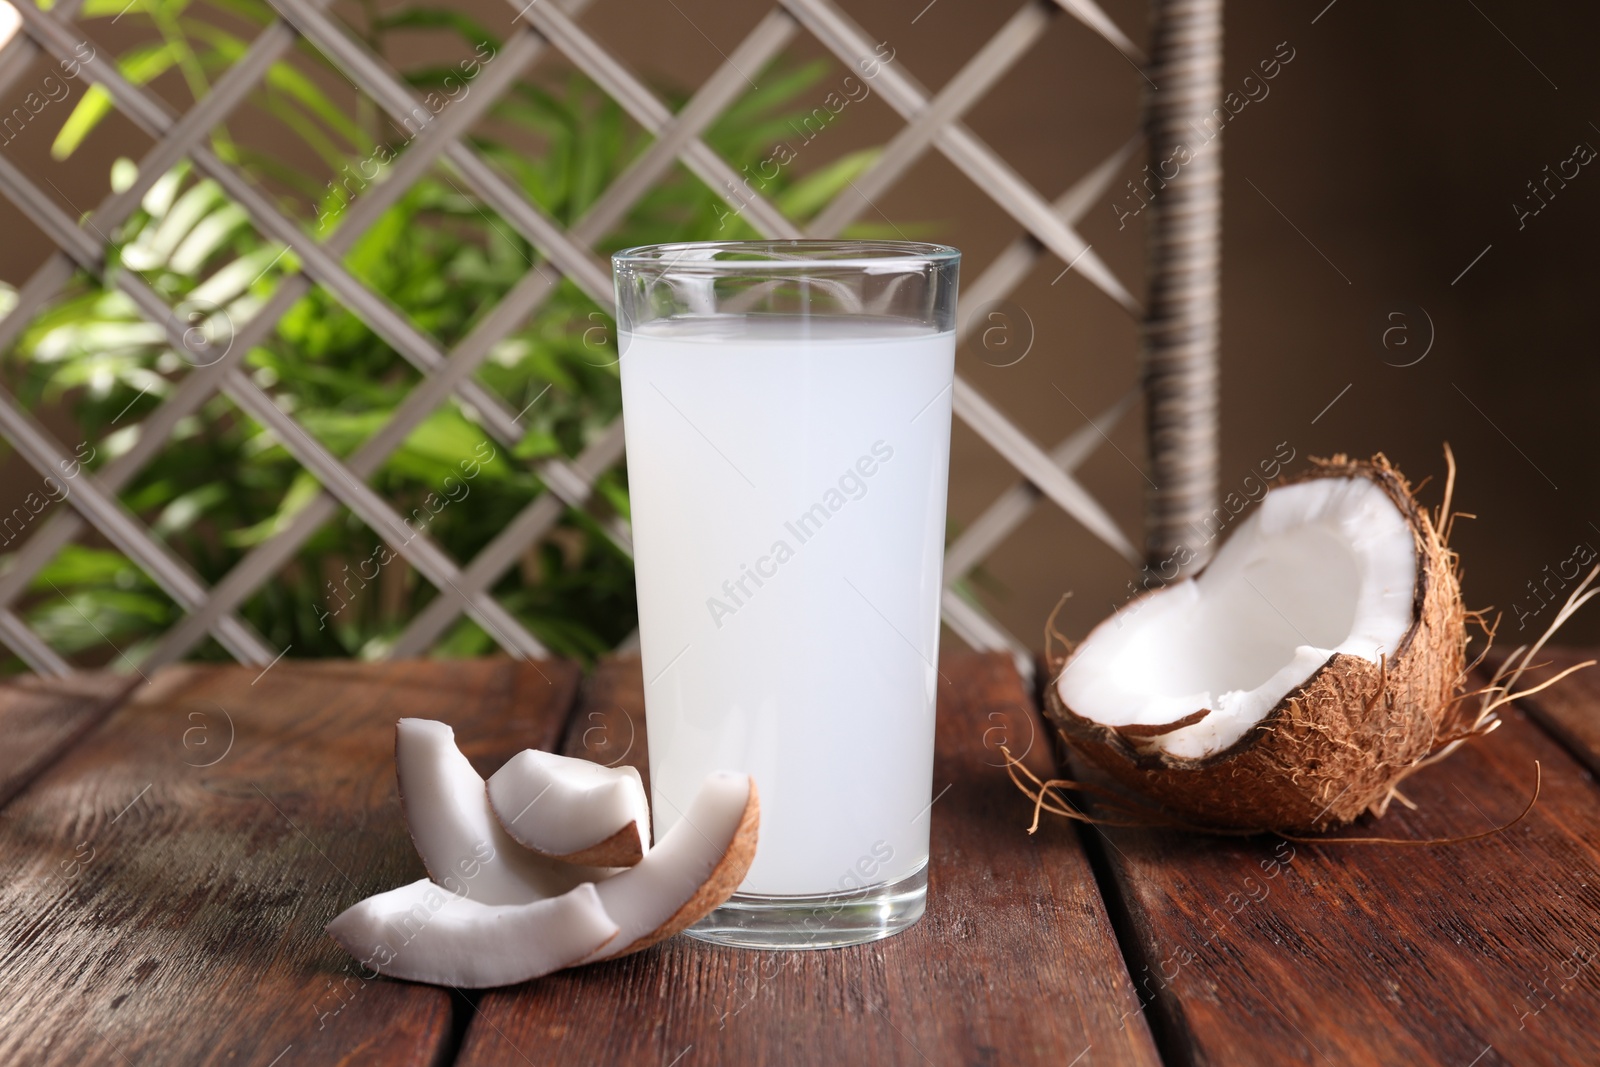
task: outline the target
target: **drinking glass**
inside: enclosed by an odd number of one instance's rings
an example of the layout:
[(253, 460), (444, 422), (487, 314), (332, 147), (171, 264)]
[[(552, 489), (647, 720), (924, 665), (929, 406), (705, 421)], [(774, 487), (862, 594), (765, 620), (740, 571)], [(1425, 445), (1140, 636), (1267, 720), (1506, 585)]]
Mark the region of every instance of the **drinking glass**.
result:
[(758, 848), (749, 874), (731, 900), (688, 932), (705, 940), (754, 948), (824, 948), (884, 938), (913, 924), (923, 913), (926, 890), (959, 251), (941, 245), (888, 241), (760, 241), (669, 244), (628, 249), (613, 256), (655, 839), (682, 817), (704, 775), (717, 768), (748, 772), (758, 787), (761, 810)]

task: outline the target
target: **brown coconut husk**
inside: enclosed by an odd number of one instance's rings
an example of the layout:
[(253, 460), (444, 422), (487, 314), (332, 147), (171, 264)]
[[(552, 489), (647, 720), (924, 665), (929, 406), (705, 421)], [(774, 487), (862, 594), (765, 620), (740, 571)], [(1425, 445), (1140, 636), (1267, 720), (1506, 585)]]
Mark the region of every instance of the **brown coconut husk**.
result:
[[(1140, 806), (1122, 793), (1093, 784), (1058, 778), (1043, 781), (1003, 745), (999, 747), (1007, 762), (1007, 772), (1013, 783), (1034, 805), (1033, 819), (1027, 830), (1030, 835), (1037, 832), (1043, 813), (1048, 812), (1096, 826), (1190, 830), (1224, 836), (1250, 836), (1263, 832), (1255, 829), (1233, 829), (1185, 824), (1154, 808)], [(1535, 759), (1533, 789), (1525, 806), (1516, 816), (1504, 823), (1479, 832), (1443, 838), (1402, 838), (1375, 836), (1301, 836), (1285, 831), (1273, 831), (1274, 835), (1291, 841), (1315, 844), (1387, 844), (1407, 846), (1427, 846), (1465, 843), (1497, 835), (1521, 822), (1537, 804), (1542, 787), (1542, 767)], [(1073, 802), (1067, 791), (1101, 795), (1104, 799), (1095, 801), (1096, 814), (1089, 814)], [(1104, 808), (1110, 816), (1098, 814)]]
[(1053, 678), (1046, 690), (1046, 710), (1069, 745), (1082, 752), (1130, 791), (1157, 803), (1173, 824), (1226, 831), (1316, 833), (1348, 824), (1367, 811), (1380, 816), (1396, 793), (1396, 784), (1428, 758), (1493, 725), (1463, 699), (1468, 612), (1462, 606), (1457, 558), (1440, 529), (1450, 529), (1449, 486), (1437, 520), (1421, 507), (1405, 477), (1380, 453), (1367, 462), (1341, 455), (1313, 460), (1311, 470), (1276, 482), (1276, 486), (1318, 478), (1363, 477), (1380, 487), (1403, 513), (1412, 529), (1417, 563), (1412, 622), (1393, 654), (1376, 663), (1340, 653), (1332, 656), (1234, 745), (1204, 758), (1175, 757), (1139, 743), (1153, 731), (1116, 730), (1078, 715), (1061, 700)]

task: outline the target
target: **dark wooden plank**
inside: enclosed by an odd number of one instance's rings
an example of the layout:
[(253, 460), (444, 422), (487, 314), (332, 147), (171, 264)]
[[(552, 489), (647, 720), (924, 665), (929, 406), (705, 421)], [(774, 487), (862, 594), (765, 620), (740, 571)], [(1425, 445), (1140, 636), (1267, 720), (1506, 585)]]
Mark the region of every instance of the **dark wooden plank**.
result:
[(613, 766), (628, 765), (639, 771), (649, 796), (650, 778), (642, 671), (637, 656), (606, 659), (583, 683), (579, 701), (566, 731), (561, 750), (566, 754)]
[(45, 678), (29, 675), (0, 682), (0, 735), (5, 741), (0, 747), (0, 805), (4, 804), (44, 768), (101, 720), (141, 678), (96, 672), (61, 678)]
[(435, 1064), (453, 1051), (451, 993), (427, 986), (364, 978), (359, 965), (322, 933), (323, 923), (361, 897), (423, 876), (403, 824), (393, 773), (393, 725), (403, 715), (450, 721), (485, 770), (525, 745), (554, 745), (576, 694), (577, 670), (569, 665), (482, 663), (278, 664), (270, 669), (178, 667), (160, 674), (0, 812), (0, 850), (9, 868), (0, 890), (0, 1063)]
[[(1034, 738), (1030, 759), (1045, 767), (1049, 755), (1031, 702), (1007, 657), (949, 658), (939, 705), (935, 792), (945, 790), (933, 806), (931, 879), (928, 913), (911, 931), (875, 944), (822, 952), (770, 953), (717, 947), (679, 937), (648, 952), (486, 995), (468, 1029), (461, 1064), (735, 1064), (952, 1063), (1151, 1064), (1158, 1061), (1144, 1021), (1135, 1013), (1136, 999), (1079, 838), (1071, 828), (1053, 825), (1031, 839), (1024, 831), (1031, 809), (1008, 781), (995, 747), (1004, 740), (1019, 752)], [(643, 766), (646, 755), (642, 690), (637, 660), (606, 663), (592, 680), (568, 734), (568, 752)]]
[[(1545, 691), (1525, 700), (1527, 712), (1594, 773), (1600, 776), (1600, 663), (1577, 671)], [(1600, 649), (1552, 648), (1541, 652), (1537, 660), (1543, 667), (1530, 670), (1518, 684), (1518, 690), (1532, 687), (1562, 670), (1589, 660), (1600, 660)]]
[(1393, 805), (1385, 818), (1345, 832), (1418, 839), (1468, 834), (1504, 823), (1524, 808), (1533, 784), (1535, 759), (1543, 765), (1543, 790), (1535, 811), (1509, 831), (1473, 843), (1431, 846), (1294, 844), (1274, 837), (1217, 838), (1166, 831), (1107, 829), (1102, 838), (1146, 1011), (1169, 1062), (1207, 1064), (1437, 1064), (1449, 1067), (1594, 1063), (1600, 1034), (1600, 794), (1592, 777), (1521, 711), (1511, 708), (1502, 727), (1407, 780), (1403, 790), (1419, 810)]

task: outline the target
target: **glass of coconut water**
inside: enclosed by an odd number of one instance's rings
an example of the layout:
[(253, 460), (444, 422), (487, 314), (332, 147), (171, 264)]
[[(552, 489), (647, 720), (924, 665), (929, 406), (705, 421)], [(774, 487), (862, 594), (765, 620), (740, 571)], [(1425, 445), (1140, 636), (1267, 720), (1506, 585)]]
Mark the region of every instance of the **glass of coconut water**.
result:
[(757, 855), (738, 894), (689, 933), (712, 942), (767, 948), (826, 948), (887, 937), (921, 918), (926, 889), (959, 251), (940, 245), (882, 241), (760, 241), (674, 244), (630, 249), (613, 256), (655, 832), (657, 840), (682, 816), (704, 775), (719, 768), (748, 772), (759, 789), (761, 817)]

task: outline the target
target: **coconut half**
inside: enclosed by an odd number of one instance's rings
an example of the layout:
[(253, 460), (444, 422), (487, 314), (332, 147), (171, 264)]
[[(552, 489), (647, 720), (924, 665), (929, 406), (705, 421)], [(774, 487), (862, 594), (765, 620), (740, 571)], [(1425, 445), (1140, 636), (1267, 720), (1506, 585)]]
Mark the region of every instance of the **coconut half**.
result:
[(559, 862), (528, 851), (507, 833), (491, 809), (484, 781), (455, 743), (453, 729), (440, 721), (408, 718), (399, 720), (396, 733), (396, 768), (401, 801), (410, 835), (432, 880), (450, 891), (489, 905), (521, 904), (562, 894), (578, 885), (605, 877), (611, 871)]
[(366, 967), (391, 977), (465, 988), (483, 988), (524, 982), (581, 961), (616, 938), (618, 927), (607, 914), (593, 885), (588, 882), (555, 897), (514, 905), (490, 905), (451, 892), (425, 879), (367, 898), (345, 910), (326, 926), (327, 932)]
[(1465, 623), (1453, 557), (1402, 476), (1380, 455), (1368, 463), (1335, 456), (1300, 477), (1273, 487), (1199, 575), (1145, 594), (1099, 625), (1075, 650), (1047, 692), (1047, 706), (1068, 741), (1124, 782), (1189, 822), (1221, 828), (1314, 831), (1345, 824), (1366, 810), (1381, 812), (1399, 778), (1463, 725), (1457, 696), (1464, 672)]
[(509, 835), (529, 850), (570, 863), (609, 867), (633, 866), (643, 859), (649, 847), (646, 832), (649, 821), (648, 802), (639, 772), (633, 767), (610, 768), (585, 760), (532, 749), (517, 754), (488, 779), (487, 790), (493, 812)]

